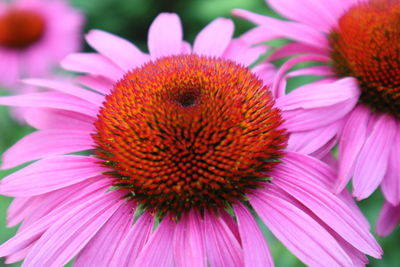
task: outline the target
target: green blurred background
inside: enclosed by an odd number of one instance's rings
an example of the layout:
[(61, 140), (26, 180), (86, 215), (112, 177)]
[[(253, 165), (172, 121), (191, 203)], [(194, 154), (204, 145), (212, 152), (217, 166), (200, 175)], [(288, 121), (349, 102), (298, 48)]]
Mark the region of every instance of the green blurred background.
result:
[[(91, 29), (102, 29), (118, 35), (130, 40), (146, 51), (146, 44), (148, 28), (154, 18), (161, 12), (174, 12), (178, 13), (183, 23), (185, 40), (192, 42), (196, 34), (208, 23), (215, 18), (220, 16), (232, 18), (229, 11), (234, 8), (243, 8), (262, 14), (276, 16), (266, 5), (263, 0), (171, 0), (167, 1), (143, 0), (71, 0), (72, 4), (81, 10), (87, 16), (84, 33)], [(33, 130), (29, 127), (18, 124), (11, 119), (6, 108), (0, 106), (0, 154), (23, 136)], [(398, 229), (387, 238), (378, 238), (385, 252), (382, 260), (371, 259), (369, 266), (400, 266), (400, 230)], [(265, 234), (274, 258), (276, 266), (304, 266), (279, 243), (265, 228)], [(382, 202), (382, 196), (376, 192), (372, 197), (360, 204), (362, 209), (372, 224), (372, 229), (375, 229), (375, 221)], [(0, 196), (0, 244), (14, 235), (16, 228), (6, 228), (6, 211), (12, 199)], [(251, 28), (252, 24), (242, 20), (233, 18), (236, 28), (235, 35), (238, 35)], [(290, 83), (295, 87), (305, 80), (295, 80)], [(0, 259), (0, 266), (18, 266), (21, 264), (5, 265), (3, 259)], [(12, 171), (0, 171), (0, 179)], [(85, 45), (83, 49), (90, 52), (90, 47)], [(0, 94), (8, 94), (3, 90)]]

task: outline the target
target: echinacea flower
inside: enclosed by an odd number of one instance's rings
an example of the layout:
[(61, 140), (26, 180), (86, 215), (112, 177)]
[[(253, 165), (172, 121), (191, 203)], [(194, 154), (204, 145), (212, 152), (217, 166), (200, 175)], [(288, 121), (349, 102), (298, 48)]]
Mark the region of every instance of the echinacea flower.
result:
[(81, 13), (69, 6), (68, 1), (62, 0), (16, 0), (8, 2), (3, 0), (0, 4), (0, 84), (7, 86), (14, 86), (21, 77), (35, 77), (46, 76), (50, 73), (52, 68), (58, 64), (60, 60), (70, 53), (78, 50), (80, 46), (81, 34), (83, 19)]
[[(101, 31), (91, 31), (87, 36), (88, 43), (100, 53), (70, 55), (63, 63), (64, 67), (88, 74), (78, 78), (89, 90), (73, 84), (42, 80), (30, 80), (31, 84), (50, 87), (53, 91), (0, 98), (0, 104), (32, 107), (26, 121), (39, 130), (22, 139), (3, 154), (3, 168), (9, 168), (33, 160), (37, 161), (3, 179), (0, 185), (0, 194), (16, 197), (9, 210), (8, 225), (22, 223), (16, 235), (0, 247), (0, 256), (6, 256), (9, 263), (25, 259), (23, 266), (61, 266), (75, 257), (74, 266), (273, 266), (273, 260), (254, 214), (258, 215), (276, 237), (302, 261), (311, 266), (347, 266), (362, 265), (369, 261), (364, 254), (379, 258), (382, 251), (370, 233), (368, 224), (347, 194), (336, 195), (329, 191), (336, 176), (329, 166), (311, 157), (289, 149), (287, 139), (294, 147), (302, 141), (289, 141), (296, 130), (314, 129), (326, 122), (309, 115), (324, 109), (325, 103), (334, 104), (336, 100), (322, 96), (296, 97), (298, 93), (274, 97), (262, 80), (271, 78), (271, 66), (266, 64), (252, 71), (247, 67), (265, 51), (264, 47), (251, 47), (232, 37), (234, 24), (228, 19), (217, 18), (197, 35), (193, 47), (182, 40), (182, 28), (178, 15), (165, 13), (158, 16), (150, 27), (148, 39), (149, 55), (142, 52), (126, 40)], [(358, 95), (355, 87), (345, 97), (355, 105)], [(322, 88), (327, 92), (342, 84), (354, 84), (353, 79), (344, 79), (335, 86)]]
[(394, 206), (400, 205), (400, 108), (400, 31), (398, 25), (398, 19), (400, 12), (400, 1), (374, 0), (366, 1), (352, 0), (340, 1), (332, 0), (321, 2), (308, 0), (294, 1), (270, 0), (266, 1), (277, 11), (296, 22), (283, 21), (242, 10), (234, 10), (235, 15), (251, 20), (260, 26), (247, 34), (246, 41), (253, 42), (279, 37), (289, 38), (294, 41), (277, 51), (277, 57), (303, 53), (303, 60), (312, 60), (326, 63), (330, 66), (314, 66), (314, 75), (324, 75), (334, 82), (344, 77), (355, 77), (358, 81), (360, 93), (358, 104), (344, 122), (343, 130), (338, 133), (339, 144), (338, 169), (338, 178), (334, 191), (341, 192), (352, 176), (353, 194), (358, 200), (366, 199), (380, 186), (387, 202)]

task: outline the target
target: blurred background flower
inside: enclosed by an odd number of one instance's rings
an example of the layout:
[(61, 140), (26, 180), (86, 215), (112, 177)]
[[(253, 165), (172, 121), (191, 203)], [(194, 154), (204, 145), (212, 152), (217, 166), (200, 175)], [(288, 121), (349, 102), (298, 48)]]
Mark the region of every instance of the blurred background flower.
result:
[[(71, 4), (82, 11), (86, 16), (86, 24), (84, 32), (88, 32), (91, 29), (102, 29), (135, 42), (142, 50), (146, 51), (147, 30), (152, 20), (161, 12), (175, 12), (179, 14), (185, 27), (184, 32), (185, 39), (192, 42), (196, 34), (210, 21), (219, 16), (231, 17), (229, 12), (235, 8), (245, 9), (265, 15), (279, 17), (272, 10), (268, 8), (263, 0), (194, 0), (190, 1), (182, 0), (159, 1), (151, 0), (70, 0)], [(29, 127), (21, 125), (11, 119), (5, 107), (0, 107), (0, 152), (2, 152), (23, 136), (32, 131)], [(400, 261), (400, 256), (398, 252), (400, 244), (400, 230), (398, 229), (386, 238), (378, 238), (385, 252), (382, 260), (371, 259), (370, 266), (397, 266)], [(263, 227), (264, 233), (267, 237), (276, 266), (304, 266), (277, 241), (273, 237), (267, 229)], [(375, 193), (371, 197), (360, 203), (362, 209), (372, 224), (373, 229), (383, 199), (380, 193)], [(2, 243), (15, 234), (17, 228), (6, 228), (6, 211), (12, 199), (0, 196), (0, 242)], [(251, 23), (243, 20), (234, 18), (236, 36), (253, 27)], [(304, 84), (305, 80), (294, 79), (290, 81), (292, 88)], [(0, 178), (5, 176), (14, 170), (0, 171)], [(271, 47), (278, 47), (282, 42), (270, 42)], [(82, 49), (88, 52), (93, 51), (87, 46)], [(0, 258), (0, 267), (5, 263)], [(1, 94), (5, 94), (5, 87)], [(7, 266), (20, 266), (16, 264)], [(10, 1), (2, 1), (2, 3)]]

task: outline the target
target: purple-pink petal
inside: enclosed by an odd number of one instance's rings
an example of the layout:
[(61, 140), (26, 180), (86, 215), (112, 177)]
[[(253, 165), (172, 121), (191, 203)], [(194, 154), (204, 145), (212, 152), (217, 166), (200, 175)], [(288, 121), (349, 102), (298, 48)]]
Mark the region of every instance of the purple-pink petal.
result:
[(73, 265), (77, 267), (82, 266), (109, 266), (112, 258), (116, 250), (132, 225), (133, 215), (132, 203), (124, 203), (119, 208), (112, 216), (95, 236), (78, 255)]
[[(379, 246), (369, 232), (369, 229), (359, 224), (351, 209), (335, 195), (321, 186), (315, 184), (307, 178), (303, 177), (301, 173), (291, 176), (287, 173), (280, 174), (279, 171), (275, 171), (273, 178), (273, 182), (299, 201), (309, 209), (344, 239), (359, 250), (374, 257), (379, 258), (382, 252)], [(285, 165), (282, 165), (278, 168), (285, 168)]]
[(277, 195), (267, 190), (259, 190), (256, 195), (251, 196), (250, 202), (263, 221), (275, 236), (304, 263), (310, 266), (352, 266), (352, 261), (346, 253), (332, 236), (321, 225), (295, 205), (283, 199)]
[(55, 222), (40, 238), (31, 249), (22, 266), (34, 266), (43, 265), (51, 267), (55, 267), (64, 265), (69, 262), (72, 258), (78, 254), (99, 231), (121, 205), (126, 205), (122, 199), (119, 191), (114, 191), (102, 195), (102, 197), (95, 202), (78, 211), (72, 210), (66, 214), (63, 218)]
[(92, 149), (94, 145), (91, 137), (90, 132), (74, 130), (60, 130), (53, 129), (49, 130), (42, 130), (31, 133), (20, 140), (5, 152), (2, 159), (3, 163), (2, 168), (5, 169), (14, 167), (26, 162), (39, 159), (45, 157), (64, 154)]
[(147, 212), (144, 212), (136, 222), (135, 222), (117, 248), (110, 263), (109, 267), (133, 266), (137, 259), (137, 257), (145, 245), (148, 241), (153, 229), (154, 221), (154, 217)]
[(108, 170), (100, 165), (98, 159), (86, 156), (70, 155), (61, 155), (40, 160), (22, 169), (11, 174), (0, 181), (0, 194), (9, 196), (20, 197), (39, 195), (78, 183)]
[(243, 249), (244, 267), (264, 267), (275, 266), (267, 244), (265, 238), (253, 216), (243, 204), (238, 203), (232, 206), (236, 216), (242, 244)]
[(205, 233), (207, 255), (210, 266), (230, 267), (231, 266), (243, 266), (243, 252), (241, 247), (237, 240), (225, 222), (221, 218), (217, 217), (212, 213), (205, 211), (205, 227), (206, 235)]
[(180, 220), (177, 224), (175, 230), (173, 241), (173, 246), (175, 263), (177, 267), (183, 267), (187, 266), (198, 267), (203, 267), (207, 266), (207, 261), (205, 249), (205, 243), (204, 236), (206, 233), (204, 228), (204, 224), (203, 220), (198, 212), (191, 210), (187, 214), (183, 214)]
[(159, 266), (172, 267), (174, 266), (173, 249), (173, 239), (174, 233), (176, 226), (176, 222), (173, 222), (170, 218), (166, 217), (162, 221), (157, 228), (139, 254), (135, 262), (134, 267), (146, 267)]

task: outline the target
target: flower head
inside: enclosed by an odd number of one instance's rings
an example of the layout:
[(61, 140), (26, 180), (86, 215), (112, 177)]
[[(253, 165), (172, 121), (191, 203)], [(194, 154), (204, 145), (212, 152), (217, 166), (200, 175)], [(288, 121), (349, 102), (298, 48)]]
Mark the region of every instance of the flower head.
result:
[[(397, 162), (400, 155), (400, 122), (399, 45), (400, 32), (397, 27), (400, 5), (398, 1), (384, 0), (325, 1), (323, 5), (314, 1), (284, 1), (268, 0), (269, 4), (282, 14), (296, 21), (292, 22), (283, 21), (255, 14), (242, 10), (233, 11), (238, 15), (261, 25), (244, 36), (246, 40), (251, 43), (278, 37), (285, 37), (294, 40), (277, 51), (273, 58), (302, 54), (298, 59), (290, 60), (287, 64), (288, 69), (296, 63), (304, 61), (317, 61), (326, 63), (326, 66), (313, 67), (309, 74), (323, 75), (327, 78), (317, 83), (332, 83), (344, 77), (353, 77), (357, 79), (360, 94), (357, 105), (343, 122), (343, 129), (337, 132), (339, 147), (339, 167), (338, 178), (335, 188), (336, 193), (342, 191), (352, 176), (353, 178), (353, 195), (359, 200), (366, 198), (380, 185), (387, 201), (395, 206), (400, 205), (400, 174)], [(344, 93), (343, 88), (337, 88), (337, 94)], [(265, 34), (266, 28), (273, 33)], [(319, 93), (316, 86), (314, 93)]]
[[(16, 197), (9, 211), (9, 225), (23, 222), (16, 236), (0, 246), (0, 256), (7, 256), (8, 263), (24, 259), (25, 266), (60, 266), (76, 257), (75, 265), (96, 266), (273, 266), (273, 260), (253, 212), (257, 213), (270, 230), (301, 260), (312, 266), (331, 265), (351, 266), (367, 262), (366, 254), (380, 258), (381, 250), (368, 230), (368, 224), (345, 192), (337, 196), (329, 191), (334, 179), (334, 172), (325, 164), (290, 147), (304, 147), (305, 143), (295, 137), (296, 131), (309, 134), (325, 124), (309, 114), (318, 112), (328, 100), (300, 98), (290, 94), (277, 97), (282, 84), (273, 84), (271, 92), (265, 82), (275, 73), (269, 64), (251, 70), (247, 67), (265, 51), (264, 47), (252, 47), (232, 37), (233, 25), (230, 20), (218, 18), (199, 33), (192, 47), (182, 40), (182, 31), (179, 19), (175, 14), (160, 14), (151, 25), (148, 38), (150, 55), (143, 53), (126, 40), (101, 31), (91, 31), (86, 39), (100, 54), (72, 54), (63, 61), (64, 67), (86, 73), (77, 80), (92, 91), (76, 85), (45, 80), (30, 80), (31, 84), (49, 87), (53, 91), (0, 98), (0, 104), (31, 107), (26, 120), (39, 130), (22, 139), (3, 155), (3, 167), (7, 168), (34, 160), (39, 160), (1, 180), (0, 193)], [(309, 150), (313, 152), (323, 149), (325, 142), (315, 142)], [(352, 84), (354, 80), (346, 79), (339, 82)], [(356, 95), (346, 99), (355, 103)], [(70, 154), (85, 151), (84, 155)]]
[[(45, 76), (49, 74), (51, 69), (58, 64), (59, 61), (69, 53), (76, 51), (79, 47), (80, 37), (83, 20), (82, 16), (77, 10), (73, 9), (63, 0), (49, 1), (27, 0), (15, 0), (9, 3), (3, 3), (0, 7), (0, 55), (2, 59), (0, 67), (8, 70), (1, 76), (0, 83), (4, 85), (15, 85), (19, 78), (31, 76)], [(63, 42), (59, 42), (62, 37)]]

